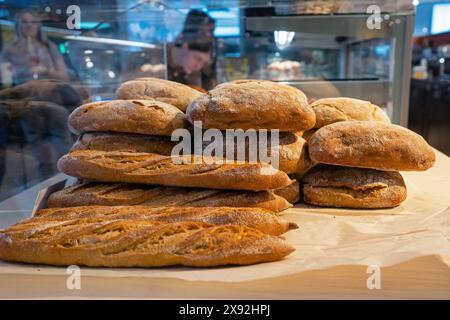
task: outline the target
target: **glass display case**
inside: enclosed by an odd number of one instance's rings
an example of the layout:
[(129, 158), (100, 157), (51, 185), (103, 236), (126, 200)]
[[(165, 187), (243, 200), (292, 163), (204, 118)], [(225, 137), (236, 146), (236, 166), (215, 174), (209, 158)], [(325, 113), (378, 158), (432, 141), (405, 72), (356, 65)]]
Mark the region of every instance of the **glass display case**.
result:
[[(408, 106), (412, 33), (414, 17), (414, 7), (411, 1), (290, 1), (199, 0), (195, 1), (123, 0), (95, 2), (89, 1), (7, 1), (0, 2), (1, 84), (0, 105), (0, 201), (55, 175), (57, 159), (69, 149), (75, 138), (68, 130), (66, 122), (68, 114), (82, 102), (113, 99), (115, 90), (126, 80), (148, 76), (172, 79), (172, 48), (186, 27), (185, 18), (192, 9), (197, 9), (209, 15), (213, 26), (211, 58), (206, 63), (200, 80), (188, 84), (199, 89), (209, 89), (219, 83), (240, 78), (268, 79), (285, 83), (302, 89), (311, 101), (322, 97), (345, 96), (370, 100), (385, 109), (394, 123), (405, 125), (408, 117)], [(38, 26), (49, 55), (47, 59), (51, 67), (46, 72), (44, 57), (29, 36), (20, 47), (20, 23)], [(21, 75), (17, 71), (22, 57), (27, 57)], [(30, 21), (22, 21), (24, 12), (30, 13)], [(64, 71), (55, 76), (58, 65)], [(78, 7), (80, 15), (73, 9), (72, 5)]]

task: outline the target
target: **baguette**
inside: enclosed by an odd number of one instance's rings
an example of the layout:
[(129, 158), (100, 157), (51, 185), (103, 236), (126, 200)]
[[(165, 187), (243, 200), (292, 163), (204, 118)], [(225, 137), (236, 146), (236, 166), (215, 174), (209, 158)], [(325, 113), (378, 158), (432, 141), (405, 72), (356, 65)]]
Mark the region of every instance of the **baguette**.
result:
[(174, 106), (184, 112), (191, 101), (192, 101), (201, 94), (201, 92), (181, 83), (155, 78), (147, 77), (149, 78), (139, 78), (125, 82), (117, 89), (116, 94), (117, 98), (126, 100), (129, 99), (135, 99), (150, 100), (154, 99)]
[(88, 132), (108, 131), (119, 132), (134, 133), (163, 136), (170, 136), (175, 129), (188, 127), (188, 123), (183, 112), (171, 105), (154, 100), (115, 100), (109, 101), (94, 102), (82, 105), (74, 110), (69, 117), (68, 121), (71, 131), (76, 134)]
[(54, 265), (75, 265), (97, 267), (157, 267), (178, 265), (202, 267), (225, 265), (245, 265), (278, 260), (292, 253), (295, 249), (277, 237), (265, 234), (255, 229), (237, 225), (224, 225), (218, 226), (192, 221), (167, 224), (153, 221), (137, 220), (119, 220), (91, 219), (87, 218), (65, 221), (39, 221), (38, 225), (28, 222), (0, 231), (0, 259), (10, 261)]
[(187, 206), (194, 207), (254, 207), (263, 208), (275, 212), (280, 212), (292, 206), (286, 199), (279, 196), (270, 191), (243, 191), (185, 188), (128, 184), (112, 184), (84, 183), (74, 186), (65, 188), (50, 195), (47, 202), (47, 208), (95, 205), (114, 206), (141, 205), (151, 207), (157, 207), (174, 206), (183, 207)]
[(315, 128), (320, 128), (333, 123), (341, 121), (373, 121), (386, 123), (390, 123), (390, 119), (383, 111), (380, 107), (368, 101), (350, 98), (341, 97), (339, 98), (325, 98), (317, 100), (310, 105), (315, 112), (316, 118)]
[(263, 163), (239, 162), (218, 164), (219, 159), (191, 155), (172, 157), (148, 153), (107, 152), (82, 150), (71, 152), (58, 160), (58, 169), (65, 174), (90, 181), (119, 182), (150, 184), (157, 184), (171, 186), (193, 187), (219, 189), (230, 189), (259, 191), (280, 188), (288, 185), (292, 182), (285, 173)]
[(309, 144), (309, 152), (311, 160), (315, 162), (352, 167), (370, 168), (387, 171), (422, 171), (432, 167), (435, 161), (435, 155), (433, 150), (421, 136), (408, 129), (400, 126), (378, 122), (356, 121), (345, 121), (331, 124), (320, 129), (311, 137)]
[(115, 133), (99, 132), (97, 133), (86, 133), (80, 136), (76, 142), (72, 147), (70, 151), (83, 150), (108, 151), (140, 152), (161, 154), (162, 155), (171, 155), (172, 149), (178, 142), (171, 141), (170, 137), (144, 135), (140, 134), (120, 133)]
[(256, 229), (267, 234), (276, 235), (280, 235), (292, 229), (298, 228), (297, 224), (280, 219), (277, 214), (271, 211), (259, 208), (207, 207), (160, 207), (154, 208), (143, 206), (78, 206), (80, 207), (56, 208), (44, 209), (37, 212), (35, 217), (30, 221), (51, 221), (55, 220), (60, 221), (70, 220), (84, 218), (98, 218), (110, 220), (116, 220), (120, 219), (131, 220), (142, 220), (157, 221), (169, 223), (187, 221), (198, 221), (216, 225), (233, 224), (242, 225)]
[(287, 132), (305, 131), (313, 127), (315, 122), (315, 114), (308, 104), (307, 99), (303, 92), (293, 87), (269, 81), (259, 80), (239, 80), (219, 85), (208, 93), (199, 96), (189, 105), (186, 111), (187, 117), (192, 124), (196, 121), (202, 121), (203, 128), (214, 128), (222, 130), (231, 129), (276, 129)]
[(405, 184), (401, 175), (397, 172), (388, 172), (371, 169), (353, 168), (323, 165), (319, 165), (308, 172), (304, 177), (302, 183), (304, 201), (309, 204), (328, 207), (367, 208), (373, 209), (382, 208), (391, 208), (397, 206), (406, 199), (407, 193)]

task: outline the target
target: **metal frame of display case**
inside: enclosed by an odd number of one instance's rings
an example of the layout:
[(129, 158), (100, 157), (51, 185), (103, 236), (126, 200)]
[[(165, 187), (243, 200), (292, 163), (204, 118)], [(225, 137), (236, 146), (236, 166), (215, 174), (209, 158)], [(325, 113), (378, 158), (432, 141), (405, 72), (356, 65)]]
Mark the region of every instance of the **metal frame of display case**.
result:
[[(369, 14), (341, 14), (319, 15), (276, 16), (266, 17), (246, 17), (245, 22), (247, 30), (271, 32), (277, 30), (282, 30), (296, 32), (304, 32), (320, 34), (343, 35), (357, 38), (361, 40), (376, 38), (387, 38), (392, 39), (391, 61), (393, 65), (390, 71), (389, 81), (389, 99), (391, 103), (387, 108), (393, 122), (407, 127), (408, 116), (410, 73), (411, 68), (410, 64), (412, 52), (412, 35), (414, 23), (414, 15), (412, 11), (402, 13), (389, 13), (389, 20), (383, 20), (380, 29), (369, 29), (366, 24)], [(357, 86), (361, 91), (369, 88), (364, 81), (352, 80), (347, 83), (345, 81), (331, 82), (338, 87), (346, 86), (345, 92), (349, 92), (349, 86)], [(320, 82), (287, 81), (287, 83), (294, 86), (309, 86), (320, 85)], [(374, 93), (368, 92), (369, 97)], [(378, 82), (386, 82), (384, 79)]]

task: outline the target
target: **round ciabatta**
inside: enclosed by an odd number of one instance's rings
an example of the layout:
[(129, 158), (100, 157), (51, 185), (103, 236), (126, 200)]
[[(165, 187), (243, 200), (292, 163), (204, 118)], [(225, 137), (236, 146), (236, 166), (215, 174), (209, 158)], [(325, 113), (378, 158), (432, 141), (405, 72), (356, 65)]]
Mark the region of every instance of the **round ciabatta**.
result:
[(173, 105), (182, 111), (185, 111), (190, 102), (192, 101), (202, 93), (184, 84), (183, 84), (167, 80), (149, 77), (147, 78), (139, 78), (125, 82), (120, 86), (116, 92), (117, 99), (143, 99), (141, 100), (153, 99)]
[(325, 165), (318, 165), (312, 169), (304, 176), (302, 181), (303, 193), (303, 198), (306, 203), (319, 206), (332, 207), (365, 208), (389, 208), (397, 206), (406, 199), (407, 192), (403, 177), (397, 172), (388, 172), (371, 169), (355, 168)]
[(387, 123), (390, 123), (390, 119), (381, 108), (371, 102), (352, 98), (340, 97), (338, 98), (325, 98), (317, 100), (310, 105), (315, 112), (316, 118), (315, 128), (320, 128), (332, 123), (343, 121), (375, 121)]
[(92, 102), (81, 106), (75, 109), (69, 117), (68, 121), (71, 131), (77, 134), (88, 132), (93, 132), (106, 131), (132, 133), (165, 136), (170, 136), (175, 129), (182, 128), (186, 128), (189, 126), (184, 113), (172, 105), (154, 100), (113, 100), (109, 101)]
[(315, 114), (308, 104), (307, 98), (302, 91), (293, 87), (269, 81), (259, 80), (239, 80), (222, 84), (195, 99), (188, 107), (186, 112), (189, 122), (201, 121), (203, 128), (214, 128), (222, 130), (231, 129), (276, 129), (289, 132), (305, 131), (313, 127), (315, 123)]
[(309, 150), (310, 158), (314, 162), (353, 167), (370, 168), (388, 171), (422, 171), (431, 167), (435, 161), (435, 152), (421, 136), (406, 128), (396, 125), (378, 122), (358, 121), (345, 121), (331, 124), (324, 127), (315, 132), (309, 142)]

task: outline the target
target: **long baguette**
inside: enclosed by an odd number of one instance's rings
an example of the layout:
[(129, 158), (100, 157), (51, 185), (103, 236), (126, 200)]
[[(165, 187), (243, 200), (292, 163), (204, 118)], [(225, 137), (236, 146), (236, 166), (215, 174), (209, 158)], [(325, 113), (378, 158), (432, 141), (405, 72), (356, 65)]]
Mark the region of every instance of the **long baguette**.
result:
[(141, 220), (157, 221), (171, 223), (185, 221), (199, 221), (216, 225), (231, 224), (243, 225), (254, 228), (267, 234), (276, 235), (282, 234), (292, 229), (298, 228), (296, 224), (279, 218), (277, 214), (271, 211), (259, 208), (207, 207), (164, 207), (154, 208), (142, 206), (79, 206), (81, 207), (58, 208), (52, 208), (40, 210), (36, 214), (37, 217), (45, 221), (62, 220), (70, 220), (80, 218), (120, 219)]
[(245, 265), (278, 260), (295, 250), (278, 237), (267, 235), (257, 230), (243, 226), (233, 225), (214, 226), (200, 222), (161, 223), (152, 221), (132, 220), (77, 219), (66, 221), (50, 221), (38, 225), (20, 224), (8, 229), (0, 231), (0, 259), (9, 261), (56, 265), (82, 265), (96, 267), (156, 267), (178, 265), (205, 267), (223, 265)]
[(254, 191), (276, 189), (289, 185), (291, 181), (285, 173), (275, 169), (268, 164), (262, 163), (237, 162), (229, 163), (213, 163), (219, 159), (207, 158), (193, 155), (173, 157), (147, 153), (109, 152), (81, 150), (72, 152), (62, 157), (58, 162), (58, 168), (61, 172), (75, 177), (94, 181), (113, 182), (121, 182), (165, 185), (172, 186), (195, 187), (221, 189), (254, 190)]
[(267, 209), (275, 212), (279, 212), (292, 206), (285, 198), (275, 194), (270, 191), (244, 191), (208, 189), (190, 188), (184, 188), (118, 183), (112, 184), (90, 183), (83, 183), (74, 186), (68, 187), (51, 194), (47, 202), (47, 207), (64, 207), (94, 205), (116, 206), (133, 205), (144, 205), (150, 207), (172, 206), (211, 207), (257, 207)]

